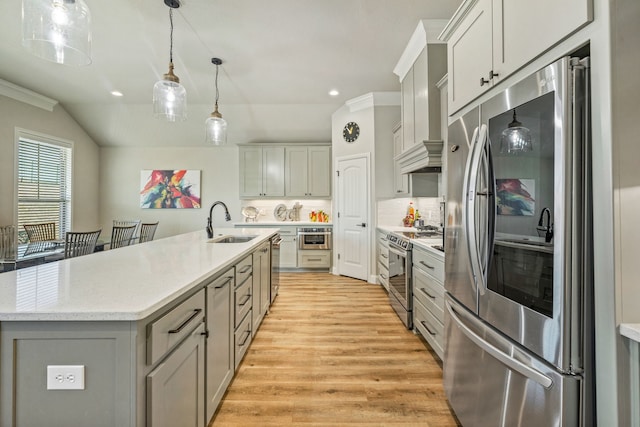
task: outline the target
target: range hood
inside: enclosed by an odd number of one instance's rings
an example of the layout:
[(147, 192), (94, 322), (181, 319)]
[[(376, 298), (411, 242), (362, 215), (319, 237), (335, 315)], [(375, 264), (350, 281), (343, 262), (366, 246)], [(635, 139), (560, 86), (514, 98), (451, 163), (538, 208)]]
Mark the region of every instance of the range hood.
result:
[(415, 173), (441, 173), (442, 159), (443, 141), (440, 140), (434, 141), (423, 141), (414, 145), (413, 147), (403, 152), (393, 159), (398, 163), (402, 174)]

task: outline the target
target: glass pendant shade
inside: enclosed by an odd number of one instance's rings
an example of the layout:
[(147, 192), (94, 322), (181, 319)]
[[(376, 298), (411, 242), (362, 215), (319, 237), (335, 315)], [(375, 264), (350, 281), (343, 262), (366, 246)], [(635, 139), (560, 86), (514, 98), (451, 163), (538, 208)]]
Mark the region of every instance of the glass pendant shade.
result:
[(90, 26), (91, 20), (90, 11), (83, 0), (22, 0), (22, 45), (33, 54), (41, 58), (64, 65), (87, 65), (91, 63), (91, 35)]
[(522, 125), (516, 118), (516, 112), (514, 108), (513, 113), (513, 121), (509, 124), (507, 129), (503, 130), (501, 138), (500, 152), (506, 154), (518, 154), (533, 151), (532, 139), (530, 130)]
[(226, 120), (222, 118), (222, 115), (218, 112), (218, 108), (216, 103), (215, 111), (211, 113), (211, 117), (207, 118), (205, 125), (206, 129), (206, 142), (216, 145), (225, 145), (227, 138), (227, 124)]
[(185, 88), (180, 83), (178, 77), (173, 74), (173, 64), (170, 63), (169, 72), (163, 76), (163, 79), (155, 83), (153, 90), (153, 112), (155, 117), (171, 122), (187, 120), (187, 96)]

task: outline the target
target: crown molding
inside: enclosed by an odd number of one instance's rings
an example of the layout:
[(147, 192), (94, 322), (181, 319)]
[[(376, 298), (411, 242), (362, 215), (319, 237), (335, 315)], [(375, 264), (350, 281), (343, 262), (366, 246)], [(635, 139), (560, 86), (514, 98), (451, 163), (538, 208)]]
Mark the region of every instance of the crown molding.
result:
[(427, 44), (441, 44), (445, 43), (438, 39), (439, 35), (443, 30), (450, 20), (436, 19), (429, 20), (420, 20), (398, 62), (393, 71), (398, 77), (401, 82), (407, 73), (411, 68), (415, 61)]
[(345, 104), (349, 109), (350, 112), (359, 111), (368, 108), (387, 106), (400, 106), (401, 99), (400, 92), (371, 92), (359, 97), (346, 101)]
[(14, 84), (0, 78), (0, 95), (2, 95), (27, 104), (49, 111), (53, 111), (53, 109), (58, 103), (58, 101), (42, 95), (30, 90)]

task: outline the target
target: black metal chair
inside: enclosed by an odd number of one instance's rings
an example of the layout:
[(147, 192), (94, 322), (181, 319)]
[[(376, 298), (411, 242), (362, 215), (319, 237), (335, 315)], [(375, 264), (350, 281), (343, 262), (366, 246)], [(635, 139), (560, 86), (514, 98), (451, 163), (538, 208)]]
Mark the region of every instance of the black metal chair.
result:
[(140, 232), (139, 241), (141, 243), (152, 241), (154, 237), (159, 221), (154, 223), (142, 223), (140, 228)]
[(24, 224), (23, 226), (27, 234), (29, 242), (53, 241), (57, 239), (56, 229), (54, 221), (48, 223)]
[(4, 271), (5, 265), (13, 265), (12, 270), (16, 268), (17, 259), (16, 228), (12, 225), (8, 225), (6, 226), (0, 226), (0, 271)]
[(128, 226), (115, 226), (112, 228), (112, 232), (110, 244), (110, 248), (114, 249), (126, 246), (128, 246), (132, 243), (134, 234), (137, 228), (137, 225), (130, 225)]
[(65, 236), (65, 245), (64, 258), (70, 258), (90, 254), (94, 252), (98, 238), (102, 230), (96, 230), (98, 231), (82, 232), (67, 232)]
[(141, 220), (113, 220), (113, 227), (122, 227), (135, 225), (136, 227), (133, 234), (134, 238), (134, 239), (138, 237), (140, 229)]

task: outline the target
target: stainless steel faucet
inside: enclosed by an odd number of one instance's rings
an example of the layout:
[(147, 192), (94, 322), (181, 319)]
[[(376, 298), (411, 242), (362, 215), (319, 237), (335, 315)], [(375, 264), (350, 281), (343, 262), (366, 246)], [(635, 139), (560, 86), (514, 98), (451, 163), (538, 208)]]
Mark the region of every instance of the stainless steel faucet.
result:
[[(552, 241), (553, 235), (553, 225), (551, 221), (551, 214), (550, 209), (546, 207), (542, 209), (539, 220), (537, 229), (545, 232), (545, 242), (548, 243)], [(546, 225), (543, 224), (546, 216)]]
[(226, 221), (230, 221), (231, 217), (227, 207), (225, 203), (221, 201), (217, 201), (212, 204), (212, 205), (210, 209), (209, 216), (207, 221), (207, 225), (206, 230), (208, 238), (212, 238), (213, 236), (212, 219), (212, 212), (215, 206), (217, 205), (221, 205), (224, 207), (225, 213), (225, 217)]

